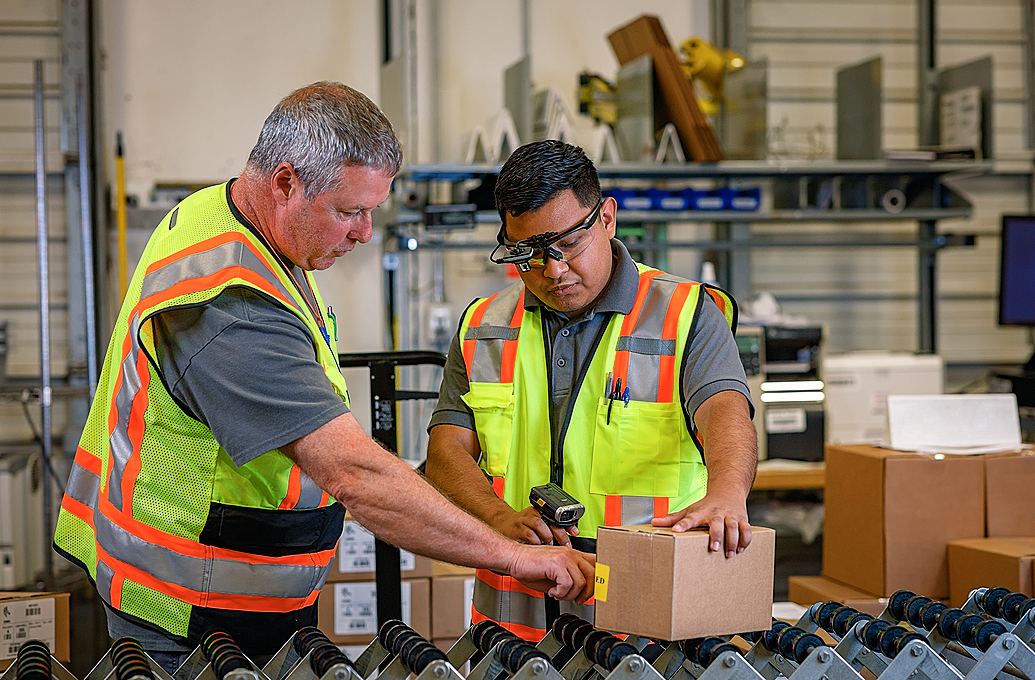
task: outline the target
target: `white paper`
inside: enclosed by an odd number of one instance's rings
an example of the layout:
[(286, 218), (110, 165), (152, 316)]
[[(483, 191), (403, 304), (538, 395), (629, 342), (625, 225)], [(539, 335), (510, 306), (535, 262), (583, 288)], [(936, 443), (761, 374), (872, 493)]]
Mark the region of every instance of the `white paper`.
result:
[(806, 612), (807, 608), (796, 603), (790, 602), (774, 602), (772, 608), (772, 614), (773, 618), (785, 621), (798, 621)]
[(766, 427), (766, 431), (771, 434), (786, 433), (800, 433), (805, 431), (807, 422), (805, 410), (801, 408), (774, 408), (770, 406), (766, 410), (765, 417)]
[[(350, 573), (373, 572), (376, 568), (375, 543), (374, 535), (368, 531), (357, 522), (348, 519), (344, 524), (343, 532), (340, 540), (338, 554), (338, 573)], [(413, 553), (402, 550), (400, 554), (400, 567), (402, 572), (415, 570), (415, 557)]]
[[(338, 636), (376, 634), (378, 630), (376, 584), (365, 582), (334, 584), (334, 634)], [(402, 620), (409, 625), (411, 621), (411, 584), (405, 581), (401, 583)]]
[(473, 596), (475, 584), (475, 579), (473, 576), (464, 579), (464, 603), (463, 607), (464, 617), (464, 629), (470, 628), (472, 624), (471, 618), (472, 612)]
[(55, 601), (51, 596), (24, 600), (0, 602), (0, 655), (0, 659), (13, 658), (17, 656), (18, 648), (25, 642), (31, 639), (37, 639), (46, 643), (51, 650), (55, 650)]
[(888, 427), (885, 445), (896, 450), (968, 454), (1021, 449), (1020, 425), (1016, 397), (1012, 394), (975, 394), (971, 395), (892, 395), (888, 397)]

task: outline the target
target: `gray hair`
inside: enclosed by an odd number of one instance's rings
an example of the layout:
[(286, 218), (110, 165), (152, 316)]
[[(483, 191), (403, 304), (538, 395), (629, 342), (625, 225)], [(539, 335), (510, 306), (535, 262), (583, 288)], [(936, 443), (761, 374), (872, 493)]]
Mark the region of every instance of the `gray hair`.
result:
[(270, 175), (281, 162), (290, 162), (303, 185), (305, 196), (309, 200), (326, 191), (338, 189), (339, 175), (344, 166), (359, 166), (375, 168), (390, 176), (396, 175), (400, 167), (402, 155), (400, 145), (389, 121), (380, 109), (362, 93), (341, 83), (322, 81), (295, 90), (280, 101), (267, 118), (248, 160), (246, 169)]

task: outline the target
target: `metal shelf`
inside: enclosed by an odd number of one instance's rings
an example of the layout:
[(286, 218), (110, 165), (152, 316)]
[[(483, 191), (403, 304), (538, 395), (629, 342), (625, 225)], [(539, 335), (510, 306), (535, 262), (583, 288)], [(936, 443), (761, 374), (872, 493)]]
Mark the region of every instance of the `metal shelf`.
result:
[[(786, 160), (782, 161), (725, 161), (713, 164), (701, 163), (673, 164), (635, 163), (630, 162), (598, 164), (597, 168), (600, 179), (644, 179), (707, 178), (717, 179), (894, 175), (933, 176), (957, 173), (990, 173), (996, 170), (996, 161), (939, 161), (925, 162), (876, 160), (872, 161), (807, 161)], [(487, 164), (418, 164), (404, 167), (399, 175), (400, 179), (456, 181), (498, 174), (500, 166)]]

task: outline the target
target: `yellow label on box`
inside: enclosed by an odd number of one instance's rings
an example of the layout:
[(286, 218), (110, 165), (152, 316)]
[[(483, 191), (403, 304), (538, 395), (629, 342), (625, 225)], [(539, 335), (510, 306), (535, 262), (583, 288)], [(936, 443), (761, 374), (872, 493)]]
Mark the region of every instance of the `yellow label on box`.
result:
[(594, 596), (596, 601), (606, 602), (608, 591), (609, 571), (609, 566), (598, 562), (595, 566), (595, 591)]

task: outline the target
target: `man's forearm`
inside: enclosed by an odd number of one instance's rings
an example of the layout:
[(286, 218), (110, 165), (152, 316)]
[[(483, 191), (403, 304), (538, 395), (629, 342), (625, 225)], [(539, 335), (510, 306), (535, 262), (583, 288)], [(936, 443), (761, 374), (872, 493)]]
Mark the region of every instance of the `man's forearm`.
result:
[(504, 537), (451, 503), (402, 461), (378, 446), (366, 436), (350, 414), (345, 414), (282, 450), (294, 459), (317, 484), (345, 505), (356, 519), (383, 539), (401, 548), (461, 565), (509, 571), (517, 544)]
[(703, 440), (708, 471), (708, 490), (720, 489), (745, 496), (749, 493), (754, 480), (757, 464), (757, 448), (756, 433), (750, 419), (746, 399), (736, 391), (720, 392), (709, 399), (698, 409), (695, 419)]
[(514, 512), (510, 506), (496, 495), (485, 475), (475, 462), (477, 451), (477, 438), (474, 432), (454, 425), (440, 425), (432, 428), (428, 447), (427, 480), (458, 505), (488, 524), (492, 525), (501, 514)]

